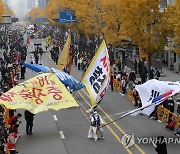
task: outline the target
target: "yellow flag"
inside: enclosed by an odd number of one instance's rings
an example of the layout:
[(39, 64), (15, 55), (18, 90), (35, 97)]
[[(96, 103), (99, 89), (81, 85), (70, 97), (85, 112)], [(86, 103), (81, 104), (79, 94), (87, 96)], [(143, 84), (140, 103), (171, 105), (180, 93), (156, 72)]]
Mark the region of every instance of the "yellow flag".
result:
[(7, 92), (0, 96), (0, 104), (4, 104), (7, 108), (12, 109), (16, 109), (20, 108), (28, 110), (33, 113), (35, 114), (43, 111), (47, 111), (49, 109), (57, 110), (66, 108), (75, 107), (79, 106), (75, 100), (65, 87), (56, 76), (54, 73), (44, 73), (40, 75), (39, 75), (24, 82), (16, 86)]
[(59, 57), (57, 65), (58, 69), (59, 69), (63, 71), (64, 67), (67, 67), (68, 71), (68, 73), (70, 73), (70, 69), (72, 62), (70, 61), (72, 61), (70, 57), (72, 53), (71, 52), (70, 48), (71, 42), (71, 36), (69, 33), (69, 35), (62, 51)]
[(47, 36), (49, 37), (46, 37), (46, 46), (49, 46), (51, 43), (51, 36)]

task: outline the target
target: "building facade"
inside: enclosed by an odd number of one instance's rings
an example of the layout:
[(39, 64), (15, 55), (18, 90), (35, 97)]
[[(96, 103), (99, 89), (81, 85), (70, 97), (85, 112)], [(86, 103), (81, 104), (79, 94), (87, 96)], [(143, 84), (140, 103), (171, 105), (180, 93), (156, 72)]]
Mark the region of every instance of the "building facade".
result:
[[(172, 38), (168, 38), (168, 44), (165, 48), (165, 59), (167, 63), (168, 68), (172, 69), (173, 70), (177, 73), (178, 72), (180, 72), (180, 55), (175, 53), (175, 52), (172, 51), (174, 45), (175, 47), (176, 45), (174, 43)], [(168, 5), (175, 3), (176, 0), (164, 0), (162, 3), (162, 7), (167, 8)]]
[(36, 7), (36, 0), (27, 0), (27, 9), (30, 10), (35, 7)]
[(50, 1), (48, 0), (38, 0), (38, 6), (41, 8), (45, 8), (47, 3)]
[(4, 5), (7, 6), (8, 6), (9, 2), (8, 0), (3, 0)]

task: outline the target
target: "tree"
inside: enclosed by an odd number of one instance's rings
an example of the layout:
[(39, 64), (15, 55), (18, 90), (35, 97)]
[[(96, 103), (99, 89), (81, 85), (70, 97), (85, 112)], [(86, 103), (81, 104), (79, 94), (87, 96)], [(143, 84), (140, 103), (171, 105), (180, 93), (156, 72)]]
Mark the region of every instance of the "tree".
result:
[(2, 19), (2, 15), (4, 12), (4, 2), (3, 4), (2, 0), (0, 0), (0, 21)]
[(13, 11), (8, 7), (4, 6), (4, 14), (14, 16), (15, 15)]
[(61, 1), (57, 0), (50, 0), (46, 6), (45, 11), (47, 15), (47, 17), (48, 19), (57, 18), (59, 17), (59, 13)]
[(176, 45), (173, 50), (178, 54), (180, 54), (180, 0), (176, 0), (176, 2), (168, 7), (167, 11), (165, 12), (167, 12), (166, 19), (168, 23), (168, 25), (171, 25), (171, 29), (173, 30), (174, 38), (173, 40)]
[(38, 7), (34, 7), (36, 8), (32, 8), (28, 13), (27, 16), (30, 17), (34, 18), (38, 17), (42, 18), (40, 17), (45, 17), (46, 15), (44, 9)]
[(125, 0), (127, 1), (121, 0), (120, 2), (120, 6), (122, 7), (120, 11), (121, 27), (122, 33), (128, 36), (131, 40), (132, 44), (136, 45), (140, 48), (141, 48), (147, 53), (148, 57), (148, 72), (150, 72), (151, 63), (152, 55), (157, 52), (159, 51), (163, 51), (165, 46), (167, 43), (167, 38), (168, 34), (167, 32), (166, 25), (163, 25), (162, 18), (163, 12), (160, 11), (159, 6), (160, 1), (158, 0)]
[(48, 18), (53, 17), (57, 18), (59, 15), (59, 11), (68, 10), (74, 11), (78, 22), (77, 23), (76, 25), (70, 25), (77, 30), (81, 33), (82, 32), (87, 36), (91, 36), (99, 34), (101, 32), (102, 32), (100, 27), (102, 26), (102, 22), (101, 17), (99, 13), (101, 12), (101, 5), (100, 1), (102, 0), (68, 0), (64, 1), (50, 0), (48, 4), (47, 5), (46, 10), (48, 17)]
[(78, 27), (80, 31), (84, 32), (85, 35), (90, 36), (99, 35), (103, 35), (102, 29), (103, 25), (102, 18), (102, 14), (103, 10), (102, 9), (101, 0), (81, 0), (80, 5), (79, 4), (77, 8), (75, 4), (74, 7), (75, 12), (78, 22)]
[(103, 25), (102, 32), (103, 30), (104, 37), (107, 43), (113, 44), (116, 45), (122, 45), (124, 44), (123, 40), (126, 40), (128, 37), (122, 33), (121, 28), (121, 21), (120, 17), (121, 7), (119, 2), (121, 1), (119, 0), (115, 0), (117, 1), (111, 0), (103, 0), (102, 3), (103, 11), (102, 16), (104, 25), (103, 23)]

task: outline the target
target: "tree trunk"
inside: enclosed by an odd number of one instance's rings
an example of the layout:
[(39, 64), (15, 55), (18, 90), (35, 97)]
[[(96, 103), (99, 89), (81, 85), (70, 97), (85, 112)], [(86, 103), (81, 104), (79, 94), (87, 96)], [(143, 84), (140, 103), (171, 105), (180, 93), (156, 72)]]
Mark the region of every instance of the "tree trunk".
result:
[(124, 66), (126, 64), (125, 60), (126, 62), (125, 51), (124, 50), (120, 51), (122, 52), (122, 65)]
[(150, 80), (150, 72), (152, 64), (152, 53), (148, 52), (148, 77)]

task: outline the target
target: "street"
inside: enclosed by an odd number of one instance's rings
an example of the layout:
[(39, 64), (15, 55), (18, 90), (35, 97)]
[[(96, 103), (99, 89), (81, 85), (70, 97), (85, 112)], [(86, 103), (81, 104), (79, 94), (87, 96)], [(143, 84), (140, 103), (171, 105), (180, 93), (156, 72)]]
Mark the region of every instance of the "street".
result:
[[(105, 154), (114, 153), (112, 154), (126, 153), (131, 153), (135, 154), (142, 153), (156, 153), (153, 144), (136, 144), (129, 148), (122, 145), (121, 138), (125, 133), (134, 133), (135, 138), (140, 137), (156, 137), (160, 135), (167, 137), (174, 137), (173, 132), (165, 129), (165, 123), (160, 123), (154, 120), (150, 120), (147, 116), (143, 115), (135, 116), (129, 116), (122, 119), (104, 127), (104, 132), (105, 140), (99, 140), (96, 142), (87, 138), (87, 134), (89, 129), (89, 114), (86, 113), (86, 110), (90, 108), (90, 102), (87, 91), (86, 92), (85, 88), (77, 92), (76, 92), (74, 96), (78, 102), (80, 106), (79, 108), (74, 108), (56, 111), (51, 111), (40, 113), (35, 116), (33, 131), (34, 135), (28, 137), (25, 133), (25, 122), (23, 117), (22, 122), (20, 129), (21, 136), (17, 144), (17, 151), (22, 154), (33, 154), (37, 153), (41, 154), (47, 154), (51, 153), (56, 154), (62, 153), (61, 154)], [(135, 108), (133, 104), (127, 100), (126, 96), (122, 96), (116, 91), (112, 91), (108, 90), (103, 100), (99, 106), (98, 109), (99, 114), (102, 116), (103, 120), (107, 123), (119, 117), (119, 113), (127, 111)], [(54, 63), (50, 58), (49, 53), (44, 53), (42, 61), (43, 61), (43, 65), (50, 67), (56, 67)], [(180, 149), (179, 145), (171, 144), (167, 145), (168, 153), (178, 153)], [(78, 69), (73, 65), (72, 72), (72, 76), (76, 78), (77, 80), (81, 80), (82, 72), (77, 70)], [(29, 79), (37, 74), (27, 69), (26, 75), (26, 79)], [(30, 60), (30, 53), (28, 53), (28, 57), (27, 62), (31, 61)], [(23, 109), (19, 111), (23, 113)]]
[(0, 120), (0, 154), (121, 154), (178, 154), (180, 150), (180, 25), (180, 0), (135, 0), (93, 0), (63, 0), (0, 0)]

